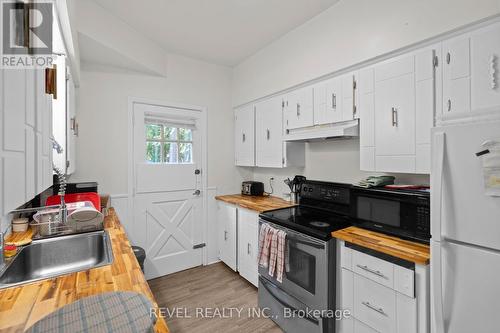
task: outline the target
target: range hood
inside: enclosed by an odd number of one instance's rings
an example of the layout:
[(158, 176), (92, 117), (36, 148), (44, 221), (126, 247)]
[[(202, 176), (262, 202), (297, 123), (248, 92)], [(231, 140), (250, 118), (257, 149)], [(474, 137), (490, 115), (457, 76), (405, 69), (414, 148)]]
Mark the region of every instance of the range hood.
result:
[(300, 141), (304, 142), (313, 141), (347, 139), (357, 137), (359, 136), (359, 119), (329, 124), (310, 126), (310, 127), (286, 130), (288, 131), (284, 136), (284, 141)]

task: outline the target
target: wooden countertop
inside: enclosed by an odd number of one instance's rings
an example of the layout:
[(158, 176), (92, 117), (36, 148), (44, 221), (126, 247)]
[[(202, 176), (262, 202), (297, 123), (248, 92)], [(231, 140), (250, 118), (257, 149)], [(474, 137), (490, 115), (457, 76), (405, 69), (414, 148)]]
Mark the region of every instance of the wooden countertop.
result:
[(290, 207), (296, 206), (288, 201), (274, 196), (249, 196), (238, 194), (228, 195), (216, 196), (215, 199), (221, 201), (232, 204), (240, 206), (240, 207), (256, 211), (260, 213), (271, 210)]
[(430, 247), (427, 245), (405, 240), (380, 233), (352, 226), (347, 228), (333, 232), (332, 236), (338, 239), (371, 249), (418, 264), (425, 265), (429, 264), (430, 256)]
[[(37, 321), (52, 312), (63, 306), (73, 302), (81, 298), (101, 293), (115, 291), (132, 291), (143, 293), (153, 302), (154, 306), (158, 306), (134, 255), (124, 230), (113, 208), (109, 208), (109, 213), (104, 222), (106, 229), (109, 233), (112, 243), (114, 262), (110, 265), (39, 281), (15, 287), (0, 290), (0, 332), (21, 332), (30, 327)], [(154, 331), (168, 333), (168, 328), (164, 319), (159, 318)], [(18, 238), (20, 234), (14, 234), (13, 237)]]

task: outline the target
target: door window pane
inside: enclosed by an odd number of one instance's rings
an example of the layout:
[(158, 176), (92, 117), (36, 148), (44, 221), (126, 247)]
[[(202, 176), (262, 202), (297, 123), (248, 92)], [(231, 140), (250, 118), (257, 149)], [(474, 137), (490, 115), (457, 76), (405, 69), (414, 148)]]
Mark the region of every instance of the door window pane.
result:
[(157, 124), (147, 123), (145, 128), (146, 134), (146, 161), (150, 163), (154, 163), (177, 164), (182, 163), (189, 164), (193, 163), (193, 131), (191, 128), (187, 128), (167, 126), (163, 124)]
[(147, 141), (146, 146), (146, 158), (147, 162), (156, 163), (160, 163), (162, 162), (162, 158), (161, 145), (159, 142), (155, 142)]
[(192, 161), (192, 143), (179, 143), (179, 163), (191, 163)]

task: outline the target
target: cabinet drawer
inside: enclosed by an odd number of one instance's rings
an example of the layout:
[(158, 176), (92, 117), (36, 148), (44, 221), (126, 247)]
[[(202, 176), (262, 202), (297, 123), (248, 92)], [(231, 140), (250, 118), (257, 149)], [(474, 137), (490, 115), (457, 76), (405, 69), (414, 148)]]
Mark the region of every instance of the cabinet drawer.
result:
[(373, 281), (357, 274), (354, 274), (354, 313), (355, 318), (368, 325), (378, 331), (386, 333), (396, 332), (396, 292)]
[(394, 286), (394, 265), (391, 263), (366, 254), (357, 251), (353, 251), (352, 259), (352, 263), (353, 271), (358, 274), (374, 281), (388, 287), (392, 289)]

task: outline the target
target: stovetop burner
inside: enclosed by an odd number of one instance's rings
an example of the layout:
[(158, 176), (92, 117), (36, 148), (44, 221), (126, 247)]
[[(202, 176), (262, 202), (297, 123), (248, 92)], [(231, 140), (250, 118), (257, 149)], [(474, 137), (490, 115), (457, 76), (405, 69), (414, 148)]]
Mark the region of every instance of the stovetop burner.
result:
[(308, 223), (310, 224), (308, 225), (314, 226), (312, 227), (325, 228), (330, 226), (330, 223), (319, 221), (313, 221)]

